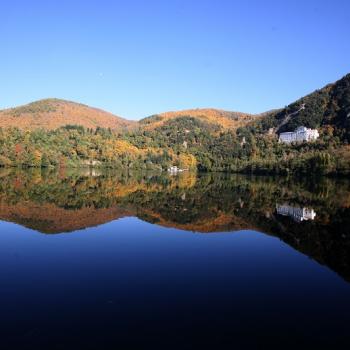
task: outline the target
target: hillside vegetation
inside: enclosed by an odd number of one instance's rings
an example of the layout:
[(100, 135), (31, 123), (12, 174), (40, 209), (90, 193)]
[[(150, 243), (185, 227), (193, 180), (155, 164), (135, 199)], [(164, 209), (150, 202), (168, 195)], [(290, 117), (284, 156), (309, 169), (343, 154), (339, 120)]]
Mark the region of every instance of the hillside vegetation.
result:
[[(188, 169), (196, 169), (202, 171), (215, 171), (269, 174), (324, 175), (350, 175), (350, 74), (340, 80), (304, 97), (284, 108), (256, 115), (210, 109), (199, 109), (165, 113), (152, 116), (133, 123), (106, 113), (86, 106), (59, 100), (44, 100), (21, 107), (2, 111), (0, 117), (0, 166), (41, 167), (70, 167), (93, 166), (133, 169), (153, 169), (164, 170), (173, 165)], [(319, 130), (320, 136), (316, 142), (292, 144), (285, 144), (278, 142), (278, 133), (285, 131), (291, 131), (301, 125)]]
[(235, 112), (230, 112), (221, 110), (213, 109), (192, 109), (190, 110), (176, 111), (163, 113), (154, 115), (143, 119), (139, 122), (141, 127), (146, 130), (154, 129), (160, 127), (171, 120), (186, 117), (184, 118), (190, 117), (204, 122), (213, 124), (221, 126), (224, 129), (235, 129), (248, 123), (255, 120), (257, 116), (245, 113)]
[(95, 129), (86, 129), (81, 126), (68, 125), (52, 131), (45, 131), (41, 129), (30, 131), (24, 131), (14, 128), (0, 129), (0, 166), (33, 167), (58, 167), (62, 168), (71, 167), (101, 166), (109, 168), (162, 170), (173, 164), (189, 169), (196, 169), (196, 160), (193, 155), (183, 152), (176, 153), (171, 149), (163, 149), (156, 147), (140, 148), (109, 129), (99, 128)]
[(55, 99), (45, 99), (22, 106), (0, 111), (0, 127), (6, 128), (15, 126), (20, 129), (25, 130), (33, 130), (38, 129), (53, 130), (66, 125), (79, 125), (88, 128), (96, 129), (98, 127), (105, 128), (109, 128), (113, 130), (122, 130), (132, 126), (135, 122), (129, 121), (104, 111), (81, 104), (63, 100)]
[(320, 128), (323, 130), (331, 131), (333, 135), (338, 137), (342, 140), (350, 141), (350, 73), (338, 81), (314, 92), (302, 98), (282, 109), (276, 112), (272, 112), (258, 122), (252, 125), (257, 132), (266, 132), (269, 128), (273, 128), (279, 132), (294, 130), (297, 127), (301, 125), (312, 128)]

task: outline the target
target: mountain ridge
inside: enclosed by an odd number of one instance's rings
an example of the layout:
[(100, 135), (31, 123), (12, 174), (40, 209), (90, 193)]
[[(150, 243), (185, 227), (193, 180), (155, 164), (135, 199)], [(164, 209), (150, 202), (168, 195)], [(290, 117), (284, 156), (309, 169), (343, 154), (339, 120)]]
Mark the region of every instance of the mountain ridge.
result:
[(276, 132), (281, 132), (293, 130), (297, 127), (303, 125), (312, 128), (323, 128), (330, 126), (339, 129), (343, 129), (345, 133), (350, 134), (350, 73), (338, 80), (312, 92), (302, 97), (283, 108), (266, 115), (260, 126), (260, 131), (266, 132), (269, 128), (273, 128)]
[[(101, 109), (77, 102), (55, 98), (46, 98), (12, 108), (0, 110), (0, 127), (17, 127), (23, 130), (45, 129), (51, 130), (68, 125), (77, 125), (94, 129), (98, 127), (111, 129), (117, 131), (129, 130), (138, 127), (145, 130), (155, 129), (174, 119), (188, 117), (194, 118), (212, 124), (217, 124), (224, 129), (236, 129), (243, 126), (255, 124), (260, 122), (260, 131), (267, 132), (270, 127), (279, 132), (294, 129), (297, 125), (304, 124), (308, 127), (320, 127), (328, 124), (350, 128), (350, 73), (340, 79), (310, 93), (291, 103), (285, 107), (254, 114), (243, 112), (231, 111), (215, 108), (195, 108), (157, 113), (139, 120), (129, 120)], [(306, 105), (304, 109), (298, 111), (302, 105)], [(286, 120), (292, 114), (293, 118)]]
[(146, 129), (153, 129), (159, 127), (163, 125), (167, 122), (173, 119), (179, 118), (186, 117), (196, 118), (209, 123), (214, 123), (218, 124), (224, 128), (233, 129), (252, 121), (260, 115), (256, 115), (242, 112), (232, 111), (227, 111), (222, 109), (212, 108), (192, 108), (194, 109), (189, 109), (174, 111), (169, 111), (156, 114), (150, 116), (139, 120), (140, 126)]
[(218, 124), (225, 128), (236, 128), (254, 120), (258, 115), (242, 112), (230, 111), (214, 108), (197, 108), (174, 111), (168, 111), (142, 118), (139, 120), (130, 120), (101, 109), (77, 102), (55, 98), (45, 98), (26, 104), (0, 110), (0, 127), (16, 127), (23, 130), (29, 130), (40, 129), (53, 130), (68, 125), (77, 125), (94, 129), (98, 127), (121, 131), (138, 127), (146, 129), (156, 128), (168, 121), (172, 119), (184, 117), (191, 117), (206, 121), (210, 123)]
[[(166, 170), (172, 166), (192, 170), (255, 173), (264, 174), (305, 175), (310, 173), (328, 175), (350, 175), (350, 73), (341, 79), (297, 100), (283, 109), (275, 110), (256, 115), (212, 109), (194, 109), (162, 113), (134, 122), (116, 117), (109, 113), (80, 104), (54, 99), (42, 100), (31, 104), (0, 112), (0, 166), (33, 167), (82, 167), (91, 166), (141, 170)], [(300, 126), (304, 126), (319, 130), (319, 138), (313, 142), (305, 142), (286, 144), (279, 142), (278, 134), (284, 131), (291, 131)]]

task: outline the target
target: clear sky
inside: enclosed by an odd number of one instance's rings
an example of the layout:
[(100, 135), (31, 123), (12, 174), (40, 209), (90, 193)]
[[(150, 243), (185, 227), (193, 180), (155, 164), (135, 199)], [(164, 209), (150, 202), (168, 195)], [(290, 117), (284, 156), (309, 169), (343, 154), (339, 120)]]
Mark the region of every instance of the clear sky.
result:
[(283, 106), (308, 93), (350, 72), (350, 1), (346, 0), (236, 0), (126, 0), (122, 1), (102, 0), (0, 0), (0, 109), (17, 105), (48, 97), (56, 97), (80, 102), (101, 108), (130, 119), (136, 119), (164, 111), (190, 108), (211, 107), (255, 113)]

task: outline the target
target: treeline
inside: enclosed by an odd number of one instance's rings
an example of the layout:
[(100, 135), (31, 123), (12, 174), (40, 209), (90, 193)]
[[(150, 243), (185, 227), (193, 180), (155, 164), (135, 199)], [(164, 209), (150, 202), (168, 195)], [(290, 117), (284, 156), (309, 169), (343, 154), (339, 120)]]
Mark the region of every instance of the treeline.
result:
[(149, 170), (162, 170), (173, 164), (190, 169), (196, 168), (195, 158), (187, 152), (175, 152), (171, 149), (151, 148), (141, 149), (131, 144), (124, 138), (108, 129), (99, 128), (95, 129), (86, 129), (82, 126), (68, 125), (53, 131), (38, 130), (30, 131), (23, 131), (16, 128), (0, 129), (0, 166), (27, 167), (81, 167), (88, 166), (124, 169)]
[(152, 130), (142, 130), (124, 135), (125, 139), (135, 146), (146, 149), (150, 147), (170, 148), (177, 152), (190, 152), (196, 158), (198, 171), (213, 171), (287, 175), (288, 174), (350, 174), (350, 149), (346, 141), (342, 140), (337, 134), (336, 128), (330, 127), (323, 127), (320, 139), (316, 142), (287, 145), (279, 142), (277, 136), (263, 133), (256, 127), (243, 127), (236, 130), (223, 130), (218, 126), (204, 122), (192, 117), (182, 117), (171, 120), (160, 127)]
[(184, 169), (206, 171), (234, 172), (264, 174), (299, 175), (311, 174), (320, 175), (350, 175), (350, 147), (346, 139), (341, 138), (339, 128), (331, 126), (325, 126), (319, 129), (322, 136), (315, 142), (293, 144), (289, 145), (278, 142), (277, 135), (261, 132), (258, 124), (240, 128), (236, 130), (224, 129), (218, 125), (206, 122), (194, 117), (178, 117), (170, 120), (155, 129), (140, 129), (125, 133), (116, 133), (107, 128), (87, 129), (81, 126), (69, 125), (53, 131), (36, 130), (32, 131), (22, 131), (16, 128), (0, 129), (0, 166), (17, 167), (56, 167), (61, 168), (94, 167), (140, 170), (165, 170), (172, 164)]

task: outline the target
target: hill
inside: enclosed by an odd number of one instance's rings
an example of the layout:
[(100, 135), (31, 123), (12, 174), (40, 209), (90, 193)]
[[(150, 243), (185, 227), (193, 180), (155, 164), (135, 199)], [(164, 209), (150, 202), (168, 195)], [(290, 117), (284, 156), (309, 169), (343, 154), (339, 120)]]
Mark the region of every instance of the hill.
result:
[(292, 130), (301, 125), (312, 128), (318, 128), (325, 129), (328, 127), (334, 127), (335, 135), (350, 141), (350, 73), (339, 80), (320, 89), (292, 103), (283, 109), (269, 113), (261, 120), (262, 131), (266, 131), (269, 128), (273, 128), (277, 133)]
[[(0, 112), (0, 166), (33, 167), (72, 167), (93, 166), (141, 170), (164, 170), (173, 165), (181, 168), (205, 171), (239, 172), (264, 174), (303, 175), (315, 174), (322, 175), (350, 175), (350, 73), (340, 80), (304, 97), (284, 108), (256, 115), (212, 109), (197, 109), (162, 113), (145, 118), (138, 122), (130, 122), (97, 109), (71, 102), (52, 99), (40, 101), (24, 106)], [(281, 132), (293, 130), (301, 125), (319, 129), (320, 136), (317, 141), (292, 144), (279, 143), (277, 135)], [(2, 126), (18, 126), (21, 130), (7, 128)], [(52, 131), (45, 132), (44, 128)]]
[(174, 111), (153, 115), (143, 119), (141, 119), (139, 123), (142, 128), (148, 130), (157, 128), (163, 125), (173, 119), (184, 118), (192, 118), (197, 119), (206, 123), (212, 124), (216, 124), (225, 129), (235, 129), (246, 124), (253, 121), (258, 117), (251, 114), (238, 112), (233, 112), (215, 109), (189, 109), (191, 110)]
[(122, 130), (132, 126), (135, 122), (129, 121), (99, 109), (90, 107), (86, 105), (78, 103), (57, 99), (44, 99), (25, 105), (0, 111), (0, 127), (11, 127), (15, 126), (23, 130), (29, 130), (40, 129), (53, 130), (66, 125), (78, 125), (87, 128), (96, 129), (97, 127), (104, 128), (109, 128), (113, 130)]

